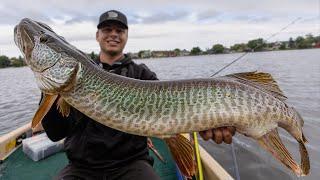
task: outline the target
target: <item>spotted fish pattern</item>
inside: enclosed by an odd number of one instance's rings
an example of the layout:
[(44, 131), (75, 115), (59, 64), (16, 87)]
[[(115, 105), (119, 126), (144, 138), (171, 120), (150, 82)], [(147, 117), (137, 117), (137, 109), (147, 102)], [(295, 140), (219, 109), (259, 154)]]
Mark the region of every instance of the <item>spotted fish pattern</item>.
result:
[[(309, 173), (310, 165), (308, 154), (305, 144), (307, 141), (303, 134), (303, 119), (296, 110), (286, 104), (286, 98), (270, 74), (261, 72), (254, 72), (238, 73), (215, 78), (163, 81), (145, 81), (128, 78), (107, 72), (92, 61), (89, 57), (67, 42), (60, 36), (54, 33), (52, 29), (45, 24), (27, 19), (23, 19), (15, 28), (15, 42), (25, 56), (26, 62), (35, 75), (38, 86), (44, 94), (59, 96), (67, 103), (96, 121), (109, 127), (125, 132), (142, 136), (151, 136), (163, 138), (173, 137), (177, 134), (189, 132), (201, 131), (224, 126), (234, 126), (238, 132), (257, 140), (262, 147), (269, 151), (280, 161), (298, 175), (305, 175)], [(288, 131), (299, 143), (301, 158), (301, 168), (297, 165), (281, 141), (276, 128), (281, 127)], [(69, 112), (64, 110), (60, 112)]]
[(94, 71), (83, 68), (81, 68), (81, 72), (82, 76), (78, 78), (76, 85), (71, 91), (64, 94), (61, 94), (67, 102), (97, 121), (110, 127), (123, 131), (134, 134), (146, 136), (154, 136), (173, 135), (185, 132), (200, 131), (223, 126), (236, 126), (238, 131), (243, 132), (252, 137), (259, 137), (275, 127), (282, 121), (289, 121), (292, 123), (295, 118), (295, 113), (282, 101), (269, 93), (248, 85), (239, 82), (235, 79), (231, 77), (225, 77), (206, 79), (202, 79), (171, 81), (161, 81), (159, 82), (135, 80), (111, 74), (102, 70), (98, 70), (98, 65)]

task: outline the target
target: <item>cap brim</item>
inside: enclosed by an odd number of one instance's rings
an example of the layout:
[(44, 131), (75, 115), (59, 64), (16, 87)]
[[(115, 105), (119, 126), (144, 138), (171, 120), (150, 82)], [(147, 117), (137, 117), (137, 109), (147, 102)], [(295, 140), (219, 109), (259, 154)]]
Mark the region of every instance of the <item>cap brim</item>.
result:
[(109, 19), (105, 20), (101, 22), (97, 25), (98, 30), (99, 29), (105, 25), (109, 22), (116, 22), (122, 25), (127, 29), (128, 29), (128, 26), (123, 22), (119, 20), (115, 19)]

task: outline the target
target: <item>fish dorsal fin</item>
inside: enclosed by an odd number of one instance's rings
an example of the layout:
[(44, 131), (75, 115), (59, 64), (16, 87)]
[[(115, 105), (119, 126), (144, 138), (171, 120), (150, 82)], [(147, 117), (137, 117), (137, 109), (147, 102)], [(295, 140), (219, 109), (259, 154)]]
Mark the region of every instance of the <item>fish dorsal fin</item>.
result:
[(235, 73), (236, 74), (225, 75), (228, 77), (232, 77), (237, 79), (237, 81), (250, 85), (251, 85), (257, 88), (262, 89), (267, 91), (279, 99), (283, 101), (287, 99), (287, 98), (279, 87), (277, 83), (269, 73), (259, 72), (255, 71), (253, 72)]

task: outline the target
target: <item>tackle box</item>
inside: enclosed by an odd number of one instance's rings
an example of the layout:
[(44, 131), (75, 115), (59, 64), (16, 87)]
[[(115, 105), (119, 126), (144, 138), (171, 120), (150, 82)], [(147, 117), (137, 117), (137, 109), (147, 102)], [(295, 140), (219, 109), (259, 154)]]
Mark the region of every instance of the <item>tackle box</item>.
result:
[(47, 157), (58, 152), (62, 151), (64, 146), (63, 144), (63, 140), (56, 142), (51, 141), (47, 136), (46, 133), (44, 133), (22, 140), (22, 148), (24, 153), (30, 158), (34, 161), (38, 161)]

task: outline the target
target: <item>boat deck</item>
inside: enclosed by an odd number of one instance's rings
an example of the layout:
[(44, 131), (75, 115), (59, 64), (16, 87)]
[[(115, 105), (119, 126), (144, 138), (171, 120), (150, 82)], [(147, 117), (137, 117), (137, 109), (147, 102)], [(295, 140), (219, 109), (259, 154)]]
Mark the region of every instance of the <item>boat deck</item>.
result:
[[(35, 162), (30, 159), (22, 152), (22, 148), (18, 146), (24, 138), (31, 136), (31, 125), (29, 123), (1, 136), (0, 137), (0, 180), (19, 180), (23, 179), (42, 180), (52, 179), (67, 163), (67, 159), (65, 153), (61, 152), (48, 157), (40, 161)], [(162, 163), (150, 150), (150, 155), (154, 157), (155, 161), (154, 166), (155, 171), (158, 173), (162, 180), (172, 180), (181, 179), (182, 177), (178, 175), (176, 166), (169, 151), (167, 146), (164, 141), (156, 138), (152, 138), (155, 147), (165, 159), (166, 163)], [(210, 155), (203, 147), (199, 146), (199, 149), (204, 179), (207, 180), (234, 180), (223, 167), (214, 159)]]
[[(22, 148), (20, 147), (5, 160), (0, 166), (0, 179), (11, 180), (29, 179), (36, 180), (46, 180), (51, 179), (66, 165), (68, 161), (64, 151), (48, 157), (46, 159), (35, 162), (29, 158), (22, 152)], [(154, 167), (155, 170), (163, 180), (177, 180), (176, 171), (176, 167), (173, 161), (170, 153), (167, 147), (162, 140), (153, 137), (153, 143), (160, 153), (165, 159), (167, 163), (162, 163), (150, 150), (150, 155), (154, 157), (155, 160)]]

